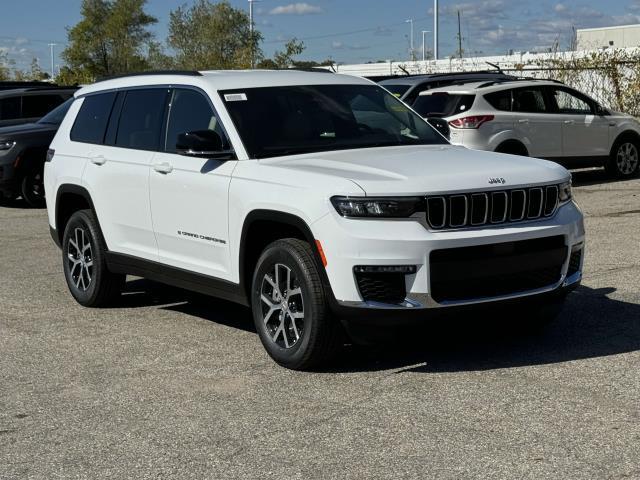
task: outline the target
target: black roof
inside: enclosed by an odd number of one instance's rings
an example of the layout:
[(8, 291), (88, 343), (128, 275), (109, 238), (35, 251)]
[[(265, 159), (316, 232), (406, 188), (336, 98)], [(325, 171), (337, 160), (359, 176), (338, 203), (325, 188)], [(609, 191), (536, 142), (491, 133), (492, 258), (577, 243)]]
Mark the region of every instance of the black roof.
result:
[(417, 84), (431, 80), (444, 80), (448, 79), (455, 80), (461, 80), (465, 78), (476, 78), (480, 77), (485, 78), (488, 80), (499, 79), (514, 79), (515, 77), (495, 70), (493, 71), (482, 71), (460, 72), (426, 74), (405, 76), (396, 76), (380, 81), (381, 84), (401, 83), (406, 84)]

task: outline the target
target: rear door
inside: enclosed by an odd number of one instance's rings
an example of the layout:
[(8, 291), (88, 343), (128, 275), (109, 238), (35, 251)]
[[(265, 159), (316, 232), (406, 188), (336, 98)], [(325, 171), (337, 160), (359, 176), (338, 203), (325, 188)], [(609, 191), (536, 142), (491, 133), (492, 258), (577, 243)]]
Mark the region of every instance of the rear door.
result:
[(193, 131), (212, 130), (219, 134), (226, 149), (230, 149), (228, 138), (208, 97), (202, 91), (186, 88), (177, 88), (172, 92), (166, 129), (166, 137), (162, 152), (155, 154), (150, 174), (150, 197), (154, 229), (158, 244), (160, 261), (168, 265), (223, 279), (230, 280), (230, 260), (228, 226), (228, 193), (232, 173), (238, 163), (234, 160), (207, 159), (176, 154), (176, 142), (179, 134)]
[(577, 167), (590, 164), (590, 158), (597, 157), (605, 157), (609, 155), (609, 149), (610, 121), (607, 117), (598, 115), (594, 104), (592, 100), (576, 91), (567, 87), (555, 87), (550, 89), (552, 98), (555, 103), (555, 115), (562, 124), (563, 146), (563, 155), (567, 164)]
[(552, 107), (543, 87), (531, 86), (512, 90), (513, 100), (513, 127), (519, 138), (523, 140), (530, 156), (544, 158), (558, 157), (562, 155), (562, 125), (560, 121), (552, 112)]
[[(87, 153), (89, 161), (85, 170), (84, 179), (91, 188), (91, 192), (109, 249), (116, 252), (151, 260), (157, 260), (157, 246), (152, 226), (149, 196), (149, 171), (153, 158), (159, 147), (169, 89), (148, 87), (118, 93), (111, 112), (107, 131), (103, 142), (88, 146)], [(91, 115), (87, 115), (87, 121), (91, 121)], [(76, 125), (81, 120), (79, 115)], [(85, 128), (91, 129), (89, 124)]]

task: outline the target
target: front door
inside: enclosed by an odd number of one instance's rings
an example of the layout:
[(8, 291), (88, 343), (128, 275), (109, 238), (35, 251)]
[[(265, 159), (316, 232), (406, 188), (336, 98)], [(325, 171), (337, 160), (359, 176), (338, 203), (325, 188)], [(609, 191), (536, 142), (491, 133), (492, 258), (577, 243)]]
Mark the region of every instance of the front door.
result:
[(154, 232), (158, 243), (160, 261), (164, 264), (226, 280), (230, 280), (230, 262), (228, 224), (228, 192), (232, 174), (237, 162), (180, 155), (176, 153), (176, 142), (179, 134), (193, 131), (212, 130), (219, 134), (228, 147), (226, 135), (208, 98), (197, 89), (177, 88), (173, 91), (169, 108), (164, 151), (157, 153), (153, 160), (150, 173), (150, 197)]

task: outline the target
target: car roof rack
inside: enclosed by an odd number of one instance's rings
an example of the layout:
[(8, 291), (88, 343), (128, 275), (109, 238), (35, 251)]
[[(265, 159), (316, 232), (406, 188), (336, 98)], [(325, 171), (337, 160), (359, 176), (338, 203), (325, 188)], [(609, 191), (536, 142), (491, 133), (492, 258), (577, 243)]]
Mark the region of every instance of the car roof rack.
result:
[(506, 79), (499, 79), (483, 83), (477, 86), (476, 89), (484, 88), (498, 84), (509, 83), (522, 82), (526, 81), (541, 82), (551, 82), (559, 84), (564, 85), (564, 82), (554, 79), (545, 79), (526, 77), (518, 77), (520, 78)]
[(152, 70), (148, 71), (135, 72), (124, 74), (108, 76), (99, 77), (96, 82), (99, 82), (116, 79), (123, 78), (141, 76), (166, 75), (196, 76), (203, 76), (199, 71), (187, 70)]

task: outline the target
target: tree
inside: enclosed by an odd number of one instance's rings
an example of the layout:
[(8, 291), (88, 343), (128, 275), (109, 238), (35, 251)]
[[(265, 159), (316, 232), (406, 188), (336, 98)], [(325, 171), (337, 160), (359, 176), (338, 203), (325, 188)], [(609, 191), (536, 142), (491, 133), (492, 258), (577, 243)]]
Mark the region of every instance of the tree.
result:
[(294, 61), (293, 57), (300, 55), (304, 51), (305, 47), (304, 43), (294, 38), (285, 44), (285, 48), (284, 51), (276, 51), (273, 60), (278, 69), (287, 68), (294, 66)]
[(175, 67), (192, 70), (249, 68), (251, 64), (251, 56), (259, 60), (263, 56), (258, 44), (262, 39), (261, 33), (255, 30), (251, 33), (249, 17), (244, 10), (234, 8), (225, 0), (215, 4), (208, 0), (197, 0), (190, 9), (183, 5), (170, 13), (168, 45), (176, 52)]
[(68, 31), (69, 46), (61, 53), (69, 68), (65, 73), (69, 81), (84, 83), (92, 81), (99, 77), (121, 74), (148, 69), (149, 66), (146, 55), (153, 39), (152, 33), (148, 31), (149, 26), (156, 23), (157, 19), (145, 13), (146, 0), (82, 0), (81, 9), (82, 20)]
[(0, 81), (5, 81), (10, 79), (10, 61), (8, 55), (5, 51), (0, 50)]

